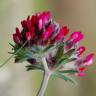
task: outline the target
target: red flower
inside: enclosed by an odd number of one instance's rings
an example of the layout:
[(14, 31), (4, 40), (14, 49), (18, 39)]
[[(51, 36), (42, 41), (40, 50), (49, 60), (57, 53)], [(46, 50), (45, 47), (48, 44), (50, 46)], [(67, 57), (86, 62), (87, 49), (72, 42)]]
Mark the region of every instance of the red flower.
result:
[(31, 22), (32, 26), (34, 26), (37, 20), (37, 15), (33, 15), (31, 18)]
[(87, 66), (91, 65), (93, 60), (94, 54), (92, 53), (90, 54), (87, 56), (86, 55), (85, 62), (86, 67)]
[(80, 46), (76, 51), (78, 56), (79, 56), (85, 51), (85, 47), (84, 46)]
[(71, 48), (72, 48), (76, 47), (77, 43), (81, 41), (84, 37), (84, 35), (80, 32), (73, 32), (70, 36), (70, 37), (66, 42), (65, 49), (68, 50)]
[(31, 40), (31, 33), (30, 32), (26, 32), (26, 37), (28, 41)]
[(18, 28), (16, 26), (16, 32), (17, 36), (21, 39), (22, 37), (20, 32)]
[(26, 20), (22, 20), (24, 21), (21, 21), (21, 24), (23, 28), (26, 28), (27, 27), (27, 23)]
[(17, 33), (13, 34), (13, 39), (15, 43), (20, 44), (21, 44), (22, 40), (21, 41), (22, 38), (20, 37), (22, 37), (20, 32), (18, 28), (16, 26), (16, 32)]
[(58, 41), (62, 39), (62, 37), (63, 39), (65, 35), (66, 36), (68, 34), (69, 30), (67, 27), (68, 26), (63, 26), (65, 27), (60, 28), (60, 30), (56, 37), (55, 36), (55, 41)]
[(43, 32), (42, 37), (43, 40), (47, 40), (52, 34), (54, 31), (54, 27), (55, 26), (51, 25), (44, 31), (46, 32)]
[(17, 34), (13, 34), (13, 39), (15, 43), (20, 44), (21, 44), (21, 41)]
[(43, 26), (48, 22), (51, 17), (51, 13), (48, 11), (46, 11), (41, 14), (39, 14), (39, 20), (42, 20)]
[(43, 22), (41, 18), (38, 22), (38, 28), (40, 31), (43, 27)]
[(77, 76), (84, 77), (86, 75), (84, 71), (80, 71), (77, 75)]
[(73, 42), (74, 44), (80, 41), (84, 38), (84, 35), (80, 32), (73, 32), (71, 35), (69, 40)]

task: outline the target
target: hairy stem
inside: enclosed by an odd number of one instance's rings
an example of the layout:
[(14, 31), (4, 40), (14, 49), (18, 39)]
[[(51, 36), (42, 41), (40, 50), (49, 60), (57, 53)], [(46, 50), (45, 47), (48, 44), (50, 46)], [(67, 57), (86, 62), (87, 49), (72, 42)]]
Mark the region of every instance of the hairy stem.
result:
[(49, 71), (48, 66), (46, 60), (46, 58), (44, 57), (42, 57), (42, 61), (45, 71)]
[(44, 57), (42, 57), (42, 61), (45, 71), (44, 69), (43, 79), (39, 90), (36, 96), (44, 96), (45, 91), (49, 80), (52, 72), (48, 69), (48, 64), (47, 66), (46, 58)]
[(43, 79), (39, 90), (37, 96), (44, 96), (45, 91), (50, 77), (51, 76), (51, 72), (44, 72), (43, 77)]

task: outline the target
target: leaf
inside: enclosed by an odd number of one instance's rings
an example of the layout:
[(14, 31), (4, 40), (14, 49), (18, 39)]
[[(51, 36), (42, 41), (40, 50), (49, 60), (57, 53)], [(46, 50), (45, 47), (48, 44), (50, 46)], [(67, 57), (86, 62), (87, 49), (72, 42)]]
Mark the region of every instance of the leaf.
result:
[[(11, 45), (12, 49), (13, 50), (15, 46), (16, 45), (14, 45), (11, 43), (8, 44)], [(14, 54), (16, 52), (7, 52), (10, 54)]]
[(22, 46), (20, 45), (16, 45), (15, 44), (14, 49), (15, 52), (19, 50)]
[(15, 57), (15, 63), (21, 63), (27, 60), (28, 59), (30, 58), (27, 57)]
[(64, 54), (62, 58), (67, 58), (71, 57), (75, 50), (76, 49), (70, 49), (69, 51)]
[(64, 75), (64, 74), (57, 72), (55, 72), (54, 76), (55, 74), (55, 76), (60, 78), (66, 81), (68, 81), (74, 84), (76, 84), (76, 83), (71, 77), (67, 76)]
[(16, 52), (7, 52), (10, 54), (14, 54)]
[(62, 57), (64, 50), (64, 45), (62, 43), (58, 48), (57, 52), (55, 57), (57, 61)]
[(42, 47), (40, 46), (36, 46), (38, 45), (34, 46), (34, 48), (36, 51), (36, 53), (42, 52)]
[(58, 62), (58, 64), (60, 64), (66, 60), (68, 58), (61, 58)]
[(12, 43), (8, 43), (13, 47), (14, 49), (14, 45)]
[(32, 70), (37, 70), (35, 69), (44, 70), (43, 66), (40, 64), (30, 64), (32, 65), (28, 65), (26, 66), (27, 70), (27, 71)]
[(45, 52), (55, 47), (53, 46), (55, 45), (50, 45), (46, 47), (43, 51), (44, 52)]
[(58, 71), (60, 73), (68, 73), (73, 74), (79, 72), (76, 70), (70, 69), (72, 70), (68, 70)]
[(71, 59), (63, 58), (65, 59), (61, 59), (55, 66), (55, 68), (61, 67), (60, 66), (60, 65), (68, 63), (76, 60), (76, 58), (69, 58)]
[(71, 58), (69, 59), (63, 59), (59, 61), (59, 64), (65, 64), (76, 60), (76, 58)]
[[(59, 58), (56, 65), (55, 65), (55, 67), (59, 67), (61, 64), (65, 64), (70, 62), (76, 60), (76, 58), (70, 58), (71, 55), (73, 54), (74, 51), (75, 51), (75, 49), (72, 49), (67, 52), (64, 55), (62, 51), (65, 50), (63, 48), (60, 48), (61, 50), (58, 50), (58, 52), (57, 52), (58, 54), (57, 55), (58, 58)], [(63, 55), (61, 55), (61, 57), (59, 56), (59, 54), (63, 54)], [(61, 51), (62, 53), (60, 53)], [(59, 56), (59, 57), (58, 56)], [(69, 58), (70, 58), (70, 59)]]
[(16, 62), (22, 62), (27, 60), (28, 59), (32, 58), (33, 54), (31, 50), (28, 48), (23, 48), (23, 49), (16, 53), (15, 59), (16, 57)]

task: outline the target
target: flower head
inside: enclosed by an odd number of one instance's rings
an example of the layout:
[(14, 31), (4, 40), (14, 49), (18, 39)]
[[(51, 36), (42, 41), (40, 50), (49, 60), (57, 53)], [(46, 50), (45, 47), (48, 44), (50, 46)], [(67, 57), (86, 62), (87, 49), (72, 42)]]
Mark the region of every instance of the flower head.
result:
[[(40, 58), (45, 57), (46, 61), (48, 65), (49, 70), (53, 71), (52, 70), (58, 67), (58, 70), (55, 70), (62, 73), (75, 74), (73, 75), (77, 74), (80, 76), (85, 76), (85, 70), (87, 67), (88, 66), (92, 64), (93, 58), (93, 54), (89, 54), (87, 57), (83, 58), (81, 58), (81, 53), (82, 55), (85, 50), (85, 48), (84, 46), (80, 46), (79, 49), (77, 44), (84, 38), (84, 37), (83, 33), (78, 31), (72, 33), (67, 41), (65, 37), (69, 32), (69, 28), (66, 26), (60, 27), (58, 23), (52, 20), (51, 15), (49, 11), (44, 11), (46, 12), (41, 12), (34, 14), (36, 15), (28, 16), (26, 20), (21, 21), (22, 29), (23, 30), (18, 30), (20, 29), (16, 28), (16, 32), (17, 33), (13, 34), (13, 39), (15, 43), (14, 48), (14, 52), (16, 52), (19, 48), (23, 46), (22, 50), (21, 50), (15, 54), (15, 60), (16, 62), (27, 61), (31, 64), (27, 66), (27, 68), (28, 70), (37, 69), (45, 70), (44, 69), (42, 65), (41, 60)], [(25, 43), (26, 41), (26, 45)]]

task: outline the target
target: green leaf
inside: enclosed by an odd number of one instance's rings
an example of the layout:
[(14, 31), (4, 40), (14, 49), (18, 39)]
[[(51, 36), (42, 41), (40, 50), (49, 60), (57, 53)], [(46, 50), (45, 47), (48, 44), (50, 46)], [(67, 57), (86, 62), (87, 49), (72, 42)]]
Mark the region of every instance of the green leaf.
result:
[(28, 59), (30, 58), (26, 57), (15, 57), (15, 62), (17, 63), (21, 63), (27, 60)]
[(58, 62), (58, 64), (60, 64), (66, 60), (68, 59), (66, 58), (61, 58)]
[(64, 54), (62, 58), (67, 58), (71, 57), (75, 50), (76, 49), (70, 49), (69, 51)]
[(40, 70), (44, 70), (43, 66), (40, 64), (30, 64), (32, 65), (28, 65), (26, 66), (27, 70), (26, 71), (39, 69)]
[(23, 49), (16, 53), (15, 57), (17, 60), (17, 62), (22, 62), (27, 60), (28, 59), (32, 58), (33, 54), (31, 50), (28, 48), (23, 48)]
[(13, 47), (14, 49), (14, 45), (12, 43), (8, 43)]
[(34, 46), (34, 48), (36, 51), (36, 53), (38, 53), (42, 52), (42, 47), (40, 46), (36, 46), (38, 45)]
[(6, 60), (5, 61), (5, 62), (0, 65), (0, 69), (1, 68), (6, 64), (7, 64), (7, 62), (19, 52), (26, 44), (28, 42), (26, 41), (19, 49)]
[(46, 47), (43, 51), (44, 52), (45, 52), (55, 47), (53, 46), (55, 45), (50, 45)]
[(76, 58), (72, 58), (68, 59), (61, 59), (58, 64), (65, 64), (76, 60)]
[[(65, 64), (70, 62), (76, 60), (76, 58), (70, 58), (74, 51), (75, 51), (75, 49), (72, 49), (67, 52), (65, 54), (63, 54), (63, 50), (64, 50), (63, 48), (64, 48), (64, 46), (61, 46), (60, 49), (58, 49), (58, 51), (56, 55), (58, 56), (56, 58), (58, 58), (57, 64), (55, 65), (55, 67), (59, 67), (61, 64)], [(61, 47), (63, 47), (62, 49)], [(70, 59), (69, 59), (70, 58)]]
[(76, 70), (70, 69), (72, 70), (68, 70), (58, 71), (60, 73), (68, 73), (73, 74), (79, 72)]
[(55, 57), (57, 61), (62, 57), (64, 50), (64, 44), (61, 44), (58, 48), (57, 52)]
[(61, 67), (60, 66), (60, 65), (68, 63), (76, 60), (76, 58), (69, 58), (71, 59), (63, 58), (65, 59), (61, 59), (55, 66), (55, 68)]
[(14, 50), (15, 52), (19, 50), (22, 46), (21, 45), (17, 45), (17, 43), (14, 47)]
[(76, 83), (71, 77), (67, 76), (65, 76), (65, 75), (61, 73), (55, 72), (54, 76), (55, 74), (55, 76), (60, 78), (66, 81), (68, 81), (74, 84), (76, 84)]

